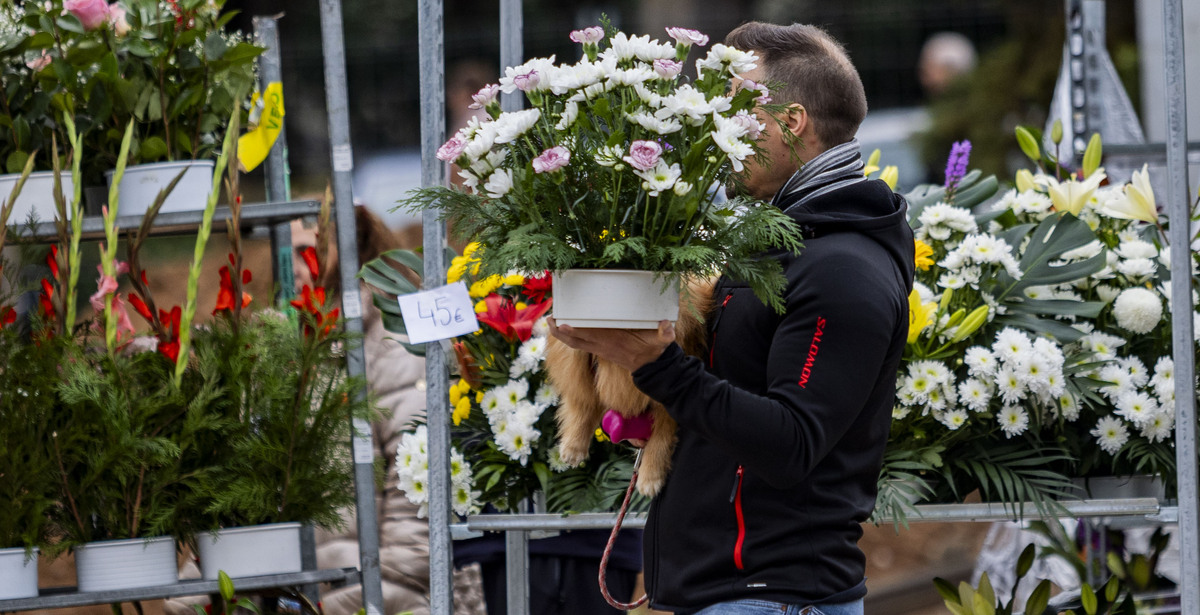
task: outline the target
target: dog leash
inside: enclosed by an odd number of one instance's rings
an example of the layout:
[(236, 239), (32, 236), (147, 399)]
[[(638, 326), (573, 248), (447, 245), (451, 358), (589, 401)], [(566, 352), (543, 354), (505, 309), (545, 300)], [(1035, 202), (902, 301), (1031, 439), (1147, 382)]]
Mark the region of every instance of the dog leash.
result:
[(608, 590), (606, 580), (606, 572), (609, 559), (624, 518), (627, 512), (638, 475), (643, 449), (639, 448), (634, 463), (632, 476), (614, 526), (607, 543), (600, 562), (598, 582), (602, 594), (607, 603), (614, 608), (623, 611), (629, 611), (637, 608), (645, 603), (648, 599), (647, 593), (632, 603), (623, 603), (613, 598)]

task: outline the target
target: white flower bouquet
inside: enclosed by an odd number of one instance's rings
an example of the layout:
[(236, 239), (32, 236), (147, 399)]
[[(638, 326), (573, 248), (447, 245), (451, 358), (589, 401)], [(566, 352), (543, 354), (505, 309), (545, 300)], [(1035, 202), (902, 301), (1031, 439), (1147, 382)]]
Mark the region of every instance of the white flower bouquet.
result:
[[(741, 198), (721, 203), (714, 188), (729, 181), (758, 150), (756, 141), (765, 128), (755, 111), (770, 107), (766, 86), (746, 81), (731, 90), (732, 79), (755, 66), (755, 55), (717, 43), (695, 64), (697, 76), (693, 81), (682, 74), (691, 47), (707, 45), (708, 36), (682, 28), (667, 28), (673, 44), (593, 27), (571, 32), (571, 39), (582, 45), (583, 57), (576, 64), (556, 64), (554, 57), (533, 59), (520, 66), (507, 68), (504, 77), (476, 93), (472, 106), (488, 113), (484, 120), (473, 120), (439, 148), (437, 157), (458, 166), (464, 189), (437, 187), (415, 191), (404, 203), (415, 208), (440, 207), (458, 235), (480, 243), (487, 273), (554, 271), (576, 268), (648, 270), (670, 276), (708, 275), (721, 270), (747, 281), (764, 301), (781, 309), (782, 272), (775, 261), (758, 257), (771, 248), (798, 249), (799, 229), (781, 211)], [(523, 92), (530, 108), (502, 113), (496, 97), (502, 92)]]

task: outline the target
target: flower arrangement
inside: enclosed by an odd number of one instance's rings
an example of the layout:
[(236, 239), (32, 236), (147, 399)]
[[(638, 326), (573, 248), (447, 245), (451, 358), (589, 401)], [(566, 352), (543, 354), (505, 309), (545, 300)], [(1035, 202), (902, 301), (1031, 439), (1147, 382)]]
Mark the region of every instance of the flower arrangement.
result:
[[(944, 187), (933, 202), (919, 202), (929, 189), (914, 190), (917, 279), (910, 301), (909, 343), (900, 371), (890, 448), (881, 482), (880, 510), (885, 514), (901, 513), (910, 499), (957, 499), (978, 488), (985, 499), (1050, 505), (1047, 501), (1076, 493), (1067, 479), (1073, 476), (1146, 473), (1159, 475), (1171, 490), (1175, 472), (1173, 443), (1174, 385), (1166, 270), (1168, 246), (1144, 167), (1124, 185), (1104, 185), (1100, 140), (1094, 138), (1081, 168), (1069, 176), (1056, 161), (1036, 173), (1020, 170), (1013, 188), (967, 207), (958, 202), (969, 148), (956, 144)], [(1025, 149), (1037, 164), (1044, 157)]]
[[(544, 316), (551, 306), (549, 272), (535, 276), (486, 274), (479, 244), (470, 244), (461, 256), (455, 257), (448, 272), (448, 282), (466, 282), (482, 327), (476, 333), (456, 338), (453, 345), (458, 360), (460, 379), (451, 385), (449, 395), (453, 413), (451, 474), (453, 511), (462, 516), (479, 512), (487, 505), (502, 511), (514, 511), (537, 491), (545, 493), (548, 510), (556, 512), (608, 510), (617, 505), (626, 487), (633, 460), (628, 450), (614, 446), (599, 432), (589, 460), (581, 467), (568, 467), (559, 457), (556, 445), (554, 411), (559, 398), (548, 382), (544, 366), (548, 327)], [(423, 507), (427, 506), (427, 431), (423, 424), (403, 436), (397, 455), (400, 486), (410, 501)]]
[[(458, 165), (465, 190), (437, 187), (416, 190), (405, 203), (416, 208), (441, 207), (458, 235), (480, 243), (486, 273), (556, 271), (574, 268), (646, 270), (674, 276), (711, 274), (719, 269), (748, 282), (763, 301), (782, 310), (779, 294), (785, 281), (777, 262), (757, 257), (770, 248), (798, 249), (800, 232), (784, 213), (741, 197), (719, 205), (711, 186), (731, 181), (757, 151), (756, 141), (764, 127), (757, 112), (773, 110), (766, 86), (746, 81), (731, 91), (731, 80), (755, 66), (755, 55), (717, 43), (696, 64), (697, 78), (691, 81), (681, 74), (692, 47), (707, 45), (708, 36), (682, 28), (667, 28), (674, 44), (594, 26), (570, 33), (571, 40), (581, 44), (584, 58), (574, 64), (555, 64), (555, 58), (538, 58), (505, 70), (505, 76), (476, 93), (472, 107), (487, 111), (484, 120), (473, 120), (438, 149), (437, 158)], [(497, 95), (521, 91), (531, 108), (501, 113)]]
[(0, 108), (15, 139), (0, 142), (8, 169), (18, 169), (34, 149), (49, 150), (52, 135), (65, 142), (66, 135), (58, 116), (72, 114), (90, 154), (83, 172), (88, 185), (103, 184), (102, 173), (116, 163), (124, 127), (132, 121), (136, 126), (130, 148), (129, 163), (214, 158), (233, 110), (242, 108), (244, 94), (254, 85), (254, 60), (263, 50), (238, 34), (223, 31), (232, 14), (221, 14), (222, 0), (126, 0), (110, 3), (106, 0), (54, 0), (1, 8), (7, 26), (0, 34), (0, 69), (22, 86), (11, 91), (5, 108)]

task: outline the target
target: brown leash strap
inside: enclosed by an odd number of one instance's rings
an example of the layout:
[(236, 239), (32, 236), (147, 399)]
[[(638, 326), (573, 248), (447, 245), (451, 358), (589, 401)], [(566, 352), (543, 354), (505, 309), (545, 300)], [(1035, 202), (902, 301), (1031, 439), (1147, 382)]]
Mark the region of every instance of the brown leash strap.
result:
[(614, 599), (607, 588), (606, 577), (607, 565), (618, 534), (627, 511), (636, 483), (643, 450), (639, 449), (634, 465), (633, 473), (613, 529), (608, 540), (600, 563), (598, 580), (601, 593), (608, 604), (617, 610), (628, 611), (633, 610), (646, 603), (649, 597), (645, 594), (632, 603), (624, 603)]

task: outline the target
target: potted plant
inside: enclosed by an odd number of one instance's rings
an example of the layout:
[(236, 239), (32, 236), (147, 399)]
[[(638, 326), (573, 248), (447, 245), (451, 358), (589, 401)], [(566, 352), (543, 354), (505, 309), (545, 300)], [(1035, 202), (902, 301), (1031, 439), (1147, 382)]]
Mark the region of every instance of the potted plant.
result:
[[(474, 107), (486, 109), (487, 117), (470, 122), (439, 149), (437, 157), (460, 167), (465, 190), (432, 186), (415, 192), (406, 202), (416, 208), (440, 207), (458, 235), (480, 243), (486, 273), (555, 271), (558, 294), (553, 312), (559, 321), (594, 326), (652, 326), (672, 313), (622, 314), (623, 308), (651, 302), (647, 298), (617, 295), (616, 270), (633, 271), (657, 294), (670, 282), (688, 276), (708, 276), (720, 271), (747, 281), (763, 301), (782, 310), (779, 294), (785, 282), (777, 261), (759, 256), (770, 249), (797, 249), (800, 231), (784, 213), (741, 197), (719, 204), (713, 184), (727, 182), (756, 151), (756, 138), (764, 127), (755, 111), (772, 109), (765, 87), (745, 81), (733, 92), (730, 81), (754, 66), (755, 55), (718, 44), (697, 62), (698, 78), (689, 81), (681, 72), (693, 44), (707, 44), (708, 37), (692, 30), (669, 28), (674, 44), (594, 27), (570, 33), (583, 47), (584, 57), (576, 65), (554, 64), (554, 58), (537, 58), (506, 70), (506, 76), (476, 93)], [(592, 296), (575, 297), (573, 280), (581, 270), (596, 270), (600, 280), (583, 281), (577, 288), (599, 292), (603, 307), (594, 315), (573, 312), (597, 304)], [(531, 108), (501, 113), (497, 93), (522, 91)], [(677, 310), (677, 292), (667, 290), (667, 306)]]
[(127, 214), (142, 213), (161, 189), (186, 168), (179, 186), (163, 206), (162, 211), (201, 210), (213, 180), (212, 162), (233, 110), (240, 109), (254, 80), (253, 62), (263, 49), (248, 42), (239, 34), (223, 30), (233, 13), (220, 14), (224, 3), (201, 0), (124, 0), (110, 4), (107, 0), (53, 0), (48, 3), (26, 4), (23, 22), (31, 31), (18, 46), (28, 54), (38, 54), (37, 87), (50, 95), (54, 105), (75, 116), (90, 156), (84, 173), (88, 186), (113, 177), (110, 170), (115, 163), (124, 127), (132, 121), (135, 127), (124, 184), (121, 188)]
[[(47, 65), (48, 59), (29, 47), (29, 35), (22, 27), (25, 15), (24, 6), (6, 2), (0, 9), (0, 83), (6, 84), (0, 94), (0, 198), (7, 198), (30, 159), (36, 160), (10, 219), (15, 222), (24, 222), (32, 218), (46, 222), (54, 217), (53, 185), (54, 181), (53, 165), (50, 158), (55, 136), (59, 137), (61, 143), (65, 135), (57, 131), (56, 114), (51, 94), (38, 86), (34, 75)], [(71, 177), (63, 178), (65, 192), (72, 192)]]

